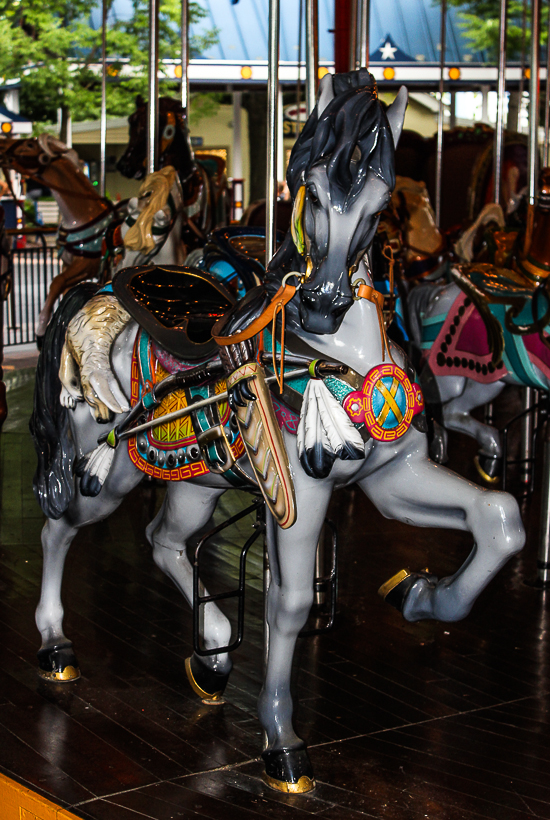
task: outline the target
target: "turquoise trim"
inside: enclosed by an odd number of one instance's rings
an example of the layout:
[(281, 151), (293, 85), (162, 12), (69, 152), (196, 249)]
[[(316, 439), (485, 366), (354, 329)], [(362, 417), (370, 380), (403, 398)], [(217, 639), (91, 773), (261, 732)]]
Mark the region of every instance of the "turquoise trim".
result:
[(441, 320), (438, 324), (434, 323), (427, 326), (423, 325), (422, 330), (422, 344), (429, 343), (433, 344), (437, 337), (445, 321)]
[[(509, 305), (495, 304), (490, 304), (491, 312), (500, 323), (503, 333), (505, 348), (505, 357), (503, 356), (504, 363), (513, 375), (523, 384), (538, 389), (547, 390), (547, 384), (539, 378), (533, 365), (530, 360), (521, 336), (509, 332), (506, 328), (504, 323), (506, 311), (509, 309)], [(521, 324), (523, 315), (523, 321), (532, 321), (532, 314), (530, 310), (527, 316), (524, 309), (516, 321)]]
[(113, 293), (113, 289), (112, 282), (110, 282), (98, 290), (96, 294), (97, 295), (105, 293)]

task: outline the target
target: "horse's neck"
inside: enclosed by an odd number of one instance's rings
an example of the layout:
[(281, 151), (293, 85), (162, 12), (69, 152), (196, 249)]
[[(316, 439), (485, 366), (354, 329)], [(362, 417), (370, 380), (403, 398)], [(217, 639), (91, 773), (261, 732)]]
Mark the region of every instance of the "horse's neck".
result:
[(78, 227), (85, 224), (100, 215), (102, 211), (108, 211), (108, 205), (101, 198), (85, 174), (68, 159), (64, 157), (59, 157), (52, 161), (40, 174), (41, 178), (47, 186), (51, 186), (52, 194), (59, 207), (63, 226), (70, 228)]

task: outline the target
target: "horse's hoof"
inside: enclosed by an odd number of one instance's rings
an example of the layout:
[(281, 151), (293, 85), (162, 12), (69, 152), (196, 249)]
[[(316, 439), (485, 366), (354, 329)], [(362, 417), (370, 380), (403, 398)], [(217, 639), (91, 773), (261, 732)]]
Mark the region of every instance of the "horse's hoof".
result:
[(186, 659), (185, 666), (187, 677), (192, 688), (197, 695), (202, 699), (204, 703), (214, 705), (220, 705), (224, 703), (222, 696), (226, 686), (229, 677), (229, 673), (226, 674), (214, 671), (209, 667), (194, 653), (192, 656)]
[(313, 790), (316, 785), (311, 764), (305, 744), (293, 749), (284, 749), (262, 752), (265, 765), (264, 780), (271, 788), (288, 793), (304, 793)]
[(393, 576), (380, 587), (378, 593), (384, 600), (400, 612), (403, 612), (405, 601), (410, 589), (419, 578), (424, 578), (429, 581), (436, 580), (436, 577), (431, 575), (427, 569), (417, 572), (413, 572), (403, 569)]
[(73, 651), (71, 642), (68, 642), (51, 647), (39, 650), (37, 654), (39, 665), (38, 674), (44, 680), (64, 683), (78, 680), (81, 676), (76, 657)]
[(486, 483), (494, 484), (499, 483), (502, 464), (502, 458), (497, 456), (487, 456), (480, 453), (474, 457), (474, 463), (479, 474)]

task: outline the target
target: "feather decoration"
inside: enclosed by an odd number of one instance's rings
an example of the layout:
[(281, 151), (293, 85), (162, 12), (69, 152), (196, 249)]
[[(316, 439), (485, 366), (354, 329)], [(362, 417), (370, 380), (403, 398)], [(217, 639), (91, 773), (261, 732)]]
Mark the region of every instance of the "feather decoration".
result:
[(351, 422), (345, 411), (321, 380), (311, 379), (304, 394), (300, 421), (297, 433), (297, 444), (298, 452), (303, 469), (308, 475), (318, 478), (326, 477), (329, 473), (335, 458), (354, 460), (364, 458), (364, 442), (359, 432)]
[(78, 463), (75, 470), (76, 475), (80, 477), (80, 491), (82, 495), (95, 497), (99, 494), (106, 480), (112, 464), (115, 453), (115, 449), (105, 442), (84, 456)]

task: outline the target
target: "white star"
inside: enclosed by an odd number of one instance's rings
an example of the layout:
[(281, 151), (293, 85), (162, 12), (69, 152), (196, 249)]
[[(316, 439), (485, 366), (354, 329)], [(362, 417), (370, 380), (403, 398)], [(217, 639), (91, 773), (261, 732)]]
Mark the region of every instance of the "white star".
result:
[(390, 59), (394, 59), (395, 52), (397, 51), (397, 47), (393, 47), (390, 42), (391, 41), (386, 41), (383, 47), (379, 49), (381, 53), (383, 60)]

